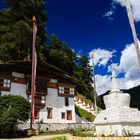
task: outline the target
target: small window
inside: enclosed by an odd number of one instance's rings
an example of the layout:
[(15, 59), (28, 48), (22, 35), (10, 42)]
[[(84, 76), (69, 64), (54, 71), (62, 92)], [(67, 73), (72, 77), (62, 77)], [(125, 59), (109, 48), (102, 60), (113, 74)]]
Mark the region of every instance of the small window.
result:
[(64, 87), (59, 87), (59, 93), (65, 94), (64, 93)]
[(47, 119), (52, 119), (52, 108), (47, 108), (47, 114), (48, 112), (47, 116)]
[(70, 88), (70, 94), (74, 94), (74, 88)]
[(8, 88), (8, 90), (11, 86), (11, 80), (9, 79), (0, 79), (0, 87)]
[(65, 112), (62, 112), (61, 114), (61, 118), (64, 119), (65, 119)]
[(69, 106), (69, 98), (67, 97), (65, 97), (65, 106)]
[(72, 111), (68, 110), (67, 113), (67, 120), (72, 120)]

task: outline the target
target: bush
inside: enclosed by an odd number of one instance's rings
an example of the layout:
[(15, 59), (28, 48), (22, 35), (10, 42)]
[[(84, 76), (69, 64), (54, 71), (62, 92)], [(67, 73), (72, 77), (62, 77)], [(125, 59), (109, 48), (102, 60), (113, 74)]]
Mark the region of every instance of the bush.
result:
[(31, 107), (29, 101), (24, 98), (20, 96), (16, 96), (8, 95), (9, 96), (4, 96), (0, 97), (0, 136), (2, 137), (6, 135), (6, 133), (8, 137), (14, 136), (15, 135), (16, 137), (17, 133), (16, 131), (17, 129), (17, 124), (23, 122), (27, 121), (29, 119), (30, 113), (30, 109)]

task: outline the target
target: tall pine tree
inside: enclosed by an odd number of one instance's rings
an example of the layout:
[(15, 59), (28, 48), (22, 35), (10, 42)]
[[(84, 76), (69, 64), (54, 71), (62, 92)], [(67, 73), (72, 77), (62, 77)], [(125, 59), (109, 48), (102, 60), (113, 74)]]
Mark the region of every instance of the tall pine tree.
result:
[(10, 7), (9, 8), (0, 10), (0, 56), (0, 60), (6, 62), (10, 60), (22, 60), (27, 59), (27, 56), (31, 58), (32, 50), (32, 17), (36, 15), (38, 28), (37, 41), (37, 45), (38, 59), (41, 60), (46, 60), (46, 36), (45, 23), (47, 19), (47, 14), (45, 11), (45, 4), (43, 0), (4, 0), (5, 4)]

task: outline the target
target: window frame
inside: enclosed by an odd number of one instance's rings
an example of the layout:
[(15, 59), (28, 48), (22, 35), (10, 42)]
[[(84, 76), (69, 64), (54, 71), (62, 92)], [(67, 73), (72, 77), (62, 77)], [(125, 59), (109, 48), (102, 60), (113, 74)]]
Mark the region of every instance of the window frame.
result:
[(59, 94), (64, 94), (65, 92), (64, 91), (64, 87), (63, 86), (59, 86)]
[(1, 91), (10, 91), (11, 87), (11, 82), (12, 82), (10, 78), (6, 78), (0, 77), (0, 87)]
[(72, 110), (67, 110), (66, 112), (67, 116), (67, 120), (72, 120)]
[(65, 112), (61, 112), (61, 119), (64, 119), (62, 120), (66, 119), (66, 113)]
[(53, 117), (53, 108), (47, 108), (47, 119), (52, 119)]

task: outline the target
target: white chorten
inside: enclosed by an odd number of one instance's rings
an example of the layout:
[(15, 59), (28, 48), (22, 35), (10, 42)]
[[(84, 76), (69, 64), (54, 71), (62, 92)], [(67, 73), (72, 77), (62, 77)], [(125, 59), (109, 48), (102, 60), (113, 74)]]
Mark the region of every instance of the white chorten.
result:
[(129, 107), (130, 103), (130, 95), (127, 93), (123, 93), (121, 92), (116, 79), (115, 73), (113, 70), (112, 75), (112, 85), (110, 94), (104, 96), (104, 101), (106, 108), (106, 109), (102, 111), (98, 114), (97, 115), (94, 122), (96, 129), (96, 134), (99, 136), (109, 134), (107, 135), (123, 136), (127, 134), (140, 134), (140, 111), (138, 111), (138, 109)]

